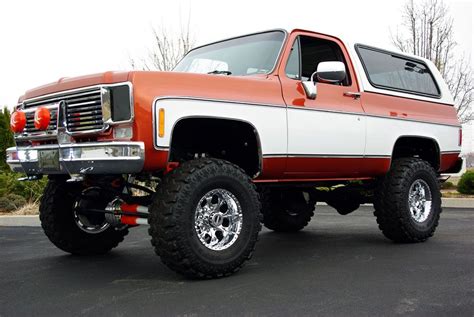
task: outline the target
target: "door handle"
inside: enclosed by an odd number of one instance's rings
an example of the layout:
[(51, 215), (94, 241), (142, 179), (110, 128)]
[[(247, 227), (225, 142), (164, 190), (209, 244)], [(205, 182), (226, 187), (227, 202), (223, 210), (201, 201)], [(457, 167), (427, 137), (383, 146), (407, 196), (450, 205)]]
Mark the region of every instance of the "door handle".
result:
[(358, 92), (345, 92), (342, 94), (346, 97), (352, 97), (354, 99), (359, 99), (361, 96), (362, 95)]

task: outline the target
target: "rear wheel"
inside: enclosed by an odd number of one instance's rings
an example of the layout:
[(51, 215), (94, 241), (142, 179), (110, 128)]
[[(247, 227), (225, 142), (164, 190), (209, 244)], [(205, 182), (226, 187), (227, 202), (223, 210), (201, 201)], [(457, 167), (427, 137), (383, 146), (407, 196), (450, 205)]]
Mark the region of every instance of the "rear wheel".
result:
[(436, 173), (433, 168), (429, 163), (418, 158), (405, 158), (396, 160), (393, 164), (390, 171), (379, 184), (377, 188), (374, 202), (375, 214), (380, 229), (386, 237), (396, 242), (420, 242), (424, 241), (433, 235), (435, 231), (439, 221), (441, 210), (441, 196), (439, 182)]
[(84, 188), (80, 183), (68, 183), (63, 180), (50, 180), (45, 188), (40, 205), (40, 218), (42, 227), (46, 235), (52, 243), (60, 249), (71, 254), (82, 255), (93, 255), (106, 253), (123, 241), (124, 237), (128, 232), (126, 228), (119, 230), (110, 226), (106, 221), (104, 214), (97, 213), (85, 214), (78, 213), (75, 209), (105, 209), (108, 202), (100, 187), (94, 187)]
[(250, 178), (238, 167), (230, 162), (214, 159), (198, 159), (184, 163), (163, 178), (151, 205), (149, 219), (150, 227), (149, 231), (155, 251), (166, 265), (176, 272), (195, 278), (215, 278), (229, 275), (239, 270), (246, 260), (250, 259), (260, 230), (260, 204), (258, 195)]
[(314, 213), (316, 201), (313, 188), (303, 189), (298, 188), (292, 189), (287, 189), (274, 188), (270, 189), (264, 189), (261, 194), (262, 198), (262, 202), (263, 224), (269, 229), (280, 232), (295, 232), (303, 229), (310, 221)]

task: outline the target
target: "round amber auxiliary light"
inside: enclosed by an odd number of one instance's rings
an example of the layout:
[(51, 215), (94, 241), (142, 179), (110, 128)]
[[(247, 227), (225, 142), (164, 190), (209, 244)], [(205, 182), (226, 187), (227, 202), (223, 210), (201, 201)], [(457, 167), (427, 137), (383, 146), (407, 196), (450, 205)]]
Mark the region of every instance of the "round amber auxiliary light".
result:
[(23, 131), (26, 125), (26, 116), (24, 112), (20, 110), (13, 112), (10, 119), (10, 124), (11, 130), (15, 133), (19, 133)]
[(48, 127), (50, 123), (51, 119), (50, 111), (43, 107), (39, 107), (35, 112), (34, 121), (34, 125), (37, 129), (42, 130), (46, 130)]

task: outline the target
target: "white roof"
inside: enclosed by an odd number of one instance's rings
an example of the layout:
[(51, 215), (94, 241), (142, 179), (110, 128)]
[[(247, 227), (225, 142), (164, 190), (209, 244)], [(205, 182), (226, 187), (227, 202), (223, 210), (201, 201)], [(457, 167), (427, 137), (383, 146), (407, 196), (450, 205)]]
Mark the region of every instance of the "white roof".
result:
[[(387, 94), (414, 99), (416, 99), (445, 104), (454, 104), (454, 101), (450, 92), (444, 80), (435, 65), (429, 60), (425, 58), (411, 54), (405, 53), (393, 48), (394, 47), (388, 48), (372, 45), (369, 43), (361, 43), (354, 39), (348, 39), (342, 34), (335, 34), (328, 31), (317, 29), (312, 29), (300, 25), (291, 27), (281, 28), (285, 30), (289, 33), (296, 29), (307, 30), (307, 31), (319, 33), (335, 37), (341, 40), (345, 45), (349, 52), (349, 54), (358, 74), (359, 84), (362, 91), (369, 91)], [(362, 44), (368, 46), (374, 47), (401, 55), (413, 59), (423, 61), (429, 68), (438, 85), (441, 94), (440, 98), (420, 96), (407, 93), (390, 91), (377, 88), (371, 85), (366, 75), (363, 67), (355, 48), (355, 44)]]

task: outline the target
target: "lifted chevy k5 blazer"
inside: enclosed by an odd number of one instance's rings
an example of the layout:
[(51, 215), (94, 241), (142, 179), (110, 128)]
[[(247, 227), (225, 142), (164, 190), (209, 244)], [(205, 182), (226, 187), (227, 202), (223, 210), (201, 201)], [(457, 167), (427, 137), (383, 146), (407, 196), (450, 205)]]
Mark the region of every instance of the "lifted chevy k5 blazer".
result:
[(49, 181), (41, 200), (40, 217), (44, 232), (57, 247), (72, 254), (84, 255), (105, 253), (118, 245), (132, 227), (148, 224), (152, 244), (164, 263), (172, 269), (189, 277), (208, 278), (225, 276), (237, 271), (252, 254), (262, 224), (274, 231), (298, 231), (307, 225), (313, 215), (316, 202), (326, 202), (341, 214), (347, 214), (357, 209), (361, 203), (373, 203), (378, 224), (385, 237), (397, 242), (422, 242), (434, 234), (441, 213), (440, 174), (458, 171), (460, 167), (461, 128), (447, 87), (436, 67), (429, 60), (359, 44), (348, 44), (333, 36), (297, 29), (292, 31), (274, 30), (237, 37), (192, 49), (171, 72), (113, 72), (65, 79), (25, 92), (10, 120), (17, 146), (7, 149), (7, 160), (12, 170), (26, 174), (26, 179), (33, 180), (47, 175)]

